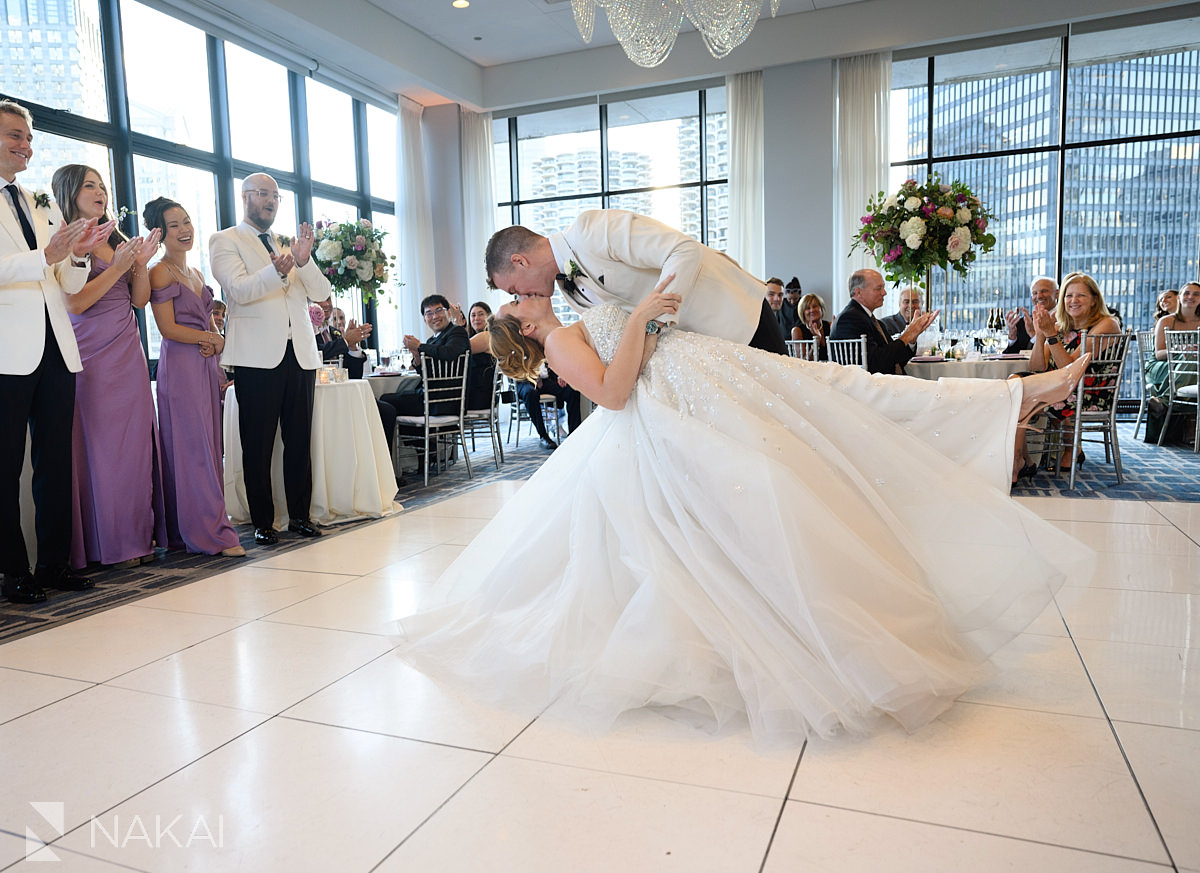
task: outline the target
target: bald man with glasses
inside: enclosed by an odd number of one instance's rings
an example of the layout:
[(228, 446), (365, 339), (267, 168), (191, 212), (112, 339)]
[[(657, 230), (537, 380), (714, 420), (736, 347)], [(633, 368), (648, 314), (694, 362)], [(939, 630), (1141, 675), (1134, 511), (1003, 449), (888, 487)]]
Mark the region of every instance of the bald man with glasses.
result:
[(296, 240), (287, 245), (271, 230), (280, 202), (277, 183), (269, 174), (251, 174), (242, 185), (243, 222), (213, 235), (210, 241), (211, 271), (221, 286), (228, 308), (222, 366), (234, 368), (246, 493), (257, 545), (272, 545), (278, 542), (271, 484), (271, 466), (276, 429), (280, 430), (284, 448), (284, 480), (290, 531), (307, 538), (322, 535), (310, 518), (312, 482), (310, 446), (316, 370), (322, 363), (308, 314), (308, 301), (326, 301), (331, 295), (331, 285), (311, 257), (314, 235), (311, 225), (301, 223)]

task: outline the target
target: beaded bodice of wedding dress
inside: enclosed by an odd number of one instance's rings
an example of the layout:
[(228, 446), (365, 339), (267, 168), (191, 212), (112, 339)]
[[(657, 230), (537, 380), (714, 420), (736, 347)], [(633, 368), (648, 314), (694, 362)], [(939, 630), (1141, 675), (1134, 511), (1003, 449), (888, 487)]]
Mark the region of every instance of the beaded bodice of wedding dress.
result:
[[(534, 713), (555, 700), (554, 713), (602, 730), (627, 710), (650, 707), (718, 731), (747, 722), (756, 739), (771, 744), (846, 730), (863, 734), (884, 714), (912, 730), (938, 715), (971, 685), (989, 654), (1026, 626), (1048, 604), (1065, 573), (1090, 559), (1085, 548), (1010, 500), (1006, 486), (1021, 388), (1004, 382), (946, 380), (936, 383), (787, 358), (672, 328), (664, 332), (623, 411), (597, 410), (570, 436), (437, 582), (419, 614), (402, 620), (400, 654), (431, 673), (451, 675), (479, 697)], [(586, 311), (583, 322), (602, 361), (612, 359), (627, 316), (611, 305)]]

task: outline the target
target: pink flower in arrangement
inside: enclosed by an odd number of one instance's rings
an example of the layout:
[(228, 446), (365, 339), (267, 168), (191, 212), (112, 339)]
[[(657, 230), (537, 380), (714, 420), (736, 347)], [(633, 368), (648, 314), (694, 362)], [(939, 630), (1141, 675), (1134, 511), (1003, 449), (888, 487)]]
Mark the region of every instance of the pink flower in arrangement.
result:
[(325, 226), (325, 222), (321, 220), (317, 220), (314, 226), (316, 230), (321, 230)]
[(354, 255), (349, 255), (343, 262), (344, 266), (348, 269), (356, 269), (358, 265), (358, 260)]
[(369, 229), (373, 226), (370, 221), (364, 218), (365, 219), (360, 219), (359, 223), (361, 227)]
[(861, 224), (867, 225), (871, 223), (873, 219), (871, 215), (864, 215), (860, 217)]
[(361, 235), (357, 235), (355, 239), (354, 247), (356, 251), (361, 251), (365, 250), (367, 242), (365, 237)]
[(899, 258), (902, 253), (902, 246), (896, 246), (887, 253), (884, 257), (884, 263), (890, 263)]
[(981, 231), (986, 231), (988, 224), (987, 220), (984, 218), (978, 218), (975, 223), (976, 227)]
[(921, 210), (926, 217), (931, 216), (934, 212), (935, 208), (932, 204), (927, 202), (921, 208)]
[(325, 319), (324, 311), (320, 305), (316, 303), (310, 303), (308, 310), (309, 317), (315, 331), (319, 329), (323, 324)]

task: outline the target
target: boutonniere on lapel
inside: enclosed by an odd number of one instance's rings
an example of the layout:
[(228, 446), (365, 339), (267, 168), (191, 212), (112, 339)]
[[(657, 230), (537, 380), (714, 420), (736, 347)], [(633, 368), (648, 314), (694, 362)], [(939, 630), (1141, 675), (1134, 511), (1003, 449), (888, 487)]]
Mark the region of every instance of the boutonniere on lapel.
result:
[(564, 292), (574, 295), (577, 294), (578, 290), (575, 280), (579, 277), (584, 275), (583, 271), (573, 259), (568, 261), (567, 266), (567, 273), (560, 273), (556, 275), (556, 280), (560, 285)]
[(33, 194), (33, 201), (35, 206), (46, 209), (49, 209), (51, 201), (49, 195), (43, 191), (38, 191)]

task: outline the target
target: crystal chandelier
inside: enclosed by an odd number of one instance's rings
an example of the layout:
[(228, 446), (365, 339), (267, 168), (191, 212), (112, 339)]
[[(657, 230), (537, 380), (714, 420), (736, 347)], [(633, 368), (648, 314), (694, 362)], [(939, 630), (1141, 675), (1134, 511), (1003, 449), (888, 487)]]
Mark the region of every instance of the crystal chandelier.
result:
[[(757, 22), (762, 6), (762, 0), (572, 0), (575, 21), (584, 43), (590, 43), (593, 35), (596, 6), (606, 11), (611, 29), (630, 60), (643, 67), (653, 67), (663, 62), (671, 51), (685, 16), (700, 34), (713, 57), (722, 59), (747, 38)], [(781, 0), (769, 0), (772, 18), (777, 14)]]

